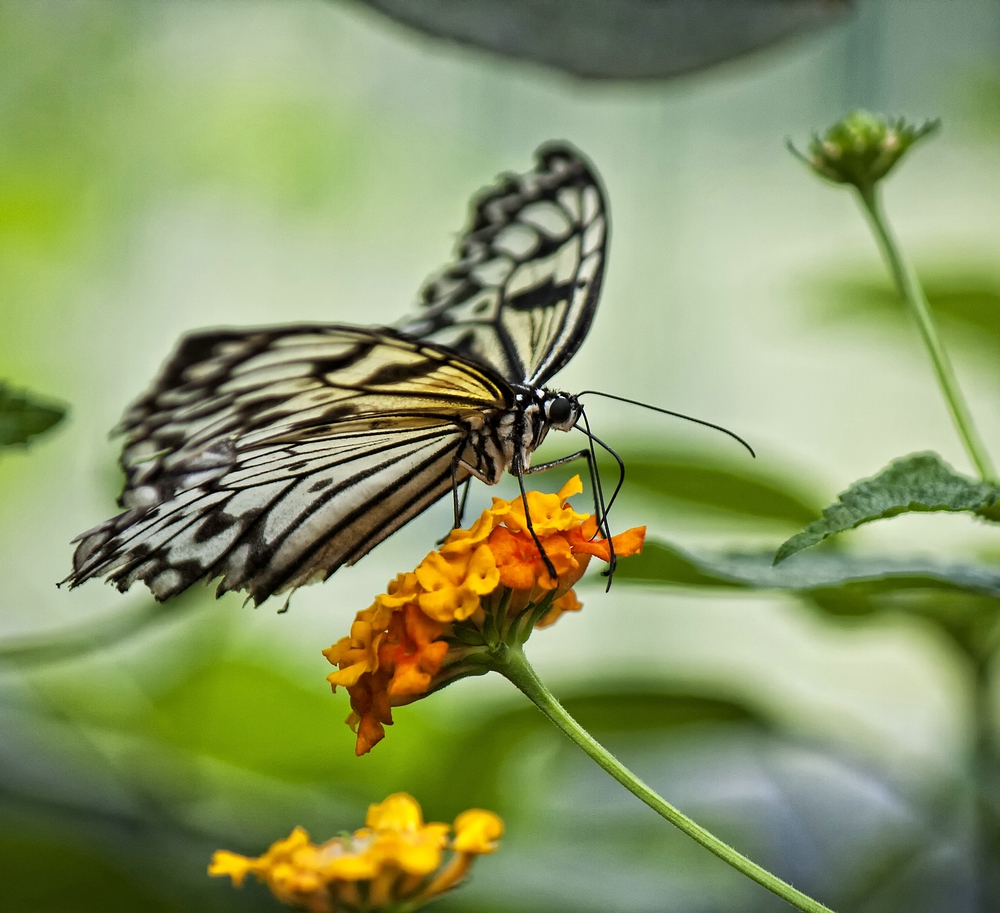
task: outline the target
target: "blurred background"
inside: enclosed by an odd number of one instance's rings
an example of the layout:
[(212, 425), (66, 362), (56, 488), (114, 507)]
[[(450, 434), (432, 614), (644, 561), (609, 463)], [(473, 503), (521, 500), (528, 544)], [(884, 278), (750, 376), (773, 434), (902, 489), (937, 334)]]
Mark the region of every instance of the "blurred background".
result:
[[(367, 804), (408, 789), (436, 821), (474, 805), (497, 810), (509, 826), (503, 849), (439, 909), (472, 913), (778, 911), (787, 907), (672, 830), (574, 750), (501, 678), (470, 679), (395, 714), (396, 724), (370, 756), (354, 758), (346, 695), (330, 696), (322, 654), (397, 571), (413, 567), (449, 525), (451, 506), (441, 504), (331, 581), (255, 610), (201, 588), (159, 608), (141, 586), (125, 595), (93, 583), (72, 592), (54, 587), (69, 572), (73, 537), (113, 514), (121, 480), (110, 430), (186, 329), (299, 321), (392, 323), (410, 308), (421, 282), (449, 258), (471, 194), (504, 170), (526, 171), (540, 142), (566, 138), (590, 155), (607, 185), (614, 229), (602, 302), (587, 343), (557, 380), (568, 391), (595, 387), (724, 423), (756, 445), (756, 463), (727, 438), (647, 412), (593, 401), (594, 430), (625, 454), (631, 473), (614, 525), (646, 524), (659, 545), (631, 579), (579, 587), (585, 610), (532, 637), (527, 655), (574, 714), (662, 794), (732, 844), (839, 911), (999, 911), (992, 635), (998, 600), (998, 534), (969, 516), (917, 515), (867, 527), (817, 555), (861, 552), (882, 568), (851, 584), (831, 576), (773, 586), (733, 569), (734, 551), (765, 558), (852, 482), (905, 453), (932, 449), (969, 472), (916, 335), (895, 299), (864, 221), (847, 191), (822, 184), (785, 150), (855, 107), (944, 120), (943, 133), (914, 152), (886, 187), (889, 216), (924, 280), (986, 442), (1000, 457), (1000, 4), (993, 0), (861, 0), (852, 7), (809, 0), (731, 4), (761, 14), (761, 31), (729, 23), (717, 3), (685, 3), (686, 29), (648, 52), (666, 77), (579, 79), (599, 58), (567, 28), (535, 42), (560, 52), (546, 63), (440, 40), (357, 2), (0, 0), (0, 379), (66, 417), (42, 435), (0, 449), (0, 901), (4, 913), (278, 910), (258, 885), (238, 891), (204, 873), (216, 847), (256, 854), (300, 823), (319, 840), (360, 825)], [(614, 31), (601, 26), (610, 69), (647, 58), (629, 53), (644, 4), (624, 3)], [(499, 492), (477, 489), (470, 516)], [(567, 2), (569, 23), (593, 7)], [(579, 443), (549, 441), (548, 456)]]

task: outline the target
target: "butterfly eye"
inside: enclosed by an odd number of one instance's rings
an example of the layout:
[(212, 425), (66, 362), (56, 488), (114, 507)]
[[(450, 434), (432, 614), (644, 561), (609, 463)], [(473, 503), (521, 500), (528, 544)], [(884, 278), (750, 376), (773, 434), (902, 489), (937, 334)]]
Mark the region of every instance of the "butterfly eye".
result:
[(556, 424), (560, 424), (569, 420), (572, 414), (572, 406), (570, 400), (564, 397), (557, 397), (551, 401), (548, 412), (549, 420)]

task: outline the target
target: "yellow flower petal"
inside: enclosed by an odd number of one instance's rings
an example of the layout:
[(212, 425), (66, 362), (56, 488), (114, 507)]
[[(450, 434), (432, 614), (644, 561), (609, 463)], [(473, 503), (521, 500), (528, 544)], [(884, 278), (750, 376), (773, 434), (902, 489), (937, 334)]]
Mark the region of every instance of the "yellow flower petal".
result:
[(581, 493), (583, 489), (582, 483), (579, 475), (574, 475), (560, 490), (557, 495), (561, 502), (565, 503), (568, 499), (574, 495)]
[(242, 885), (245, 878), (254, 868), (254, 861), (247, 857), (224, 850), (219, 850), (214, 853), (207, 873), (212, 876), (230, 876), (234, 885), (238, 887)]
[[(376, 605), (389, 610), (394, 610), (414, 600), (419, 591), (419, 587), (415, 573), (400, 573), (389, 585), (386, 593), (376, 597)], [(388, 619), (383, 619), (387, 625)]]
[(488, 545), (483, 544), (476, 549), (470, 560), (464, 584), (477, 595), (485, 595), (493, 591), (499, 584), (500, 578), (495, 559)]
[(424, 591), (434, 591), (448, 587), (453, 587), (461, 582), (468, 559), (467, 555), (454, 555), (447, 558), (439, 552), (430, 552), (417, 568), (415, 572), (416, 579)]
[(355, 620), (351, 628), (350, 636), (342, 639), (322, 652), (329, 662), (340, 667), (339, 671), (329, 674), (327, 679), (333, 687), (355, 685), (364, 673), (378, 670), (378, 649), (385, 635), (385, 628), (377, 628), (367, 621)]
[(369, 880), (377, 876), (381, 866), (380, 860), (368, 850), (360, 853), (346, 853), (342, 855), (335, 856), (324, 863), (322, 870), (323, 876), (328, 880), (360, 881)]
[(317, 846), (311, 843), (307, 831), (297, 827), (287, 838), (275, 842), (264, 854), (255, 859), (222, 850), (215, 853), (208, 871), (214, 875), (229, 876), (237, 886), (251, 873), (267, 885), (279, 902), (314, 913), (334, 913), (338, 910), (414, 909), (453, 886), (464, 877), (475, 855), (492, 852), (503, 830), (502, 821), (487, 811), (472, 810), (457, 817), (451, 859), (442, 867), (451, 827), (439, 822), (424, 823), (420, 805), (406, 793), (397, 793), (369, 808), (366, 827)]
[(402, 833), (386, 832), (380, 833), (372, 850), (383, 862), (397, 867), (410, 875), (424, 876), (435, 870), (441, 863), (449, 829), (445, 824), (429, 824), (411, 833)]
[(494, 813), (479, 809), (470, 809), (460, 814), (454, 822), (455, 836), (452, 842), (452, 848), (459, 853), (485, 854), (494, 852), (498, 846), (497, 842), (504, 833), (503, 821)]
[(417, 829), (423, 825), (422, 812), (420, 806), (409, 794), (400, 792), (387, 797), (383, 802), (370, 805), (366, 818), (366, 826), (376, 831), (383, 830), (408, 831)]
[(488, 537), (490, 533), (501, 521), (509, 508), (507, 503), (498, 499), (494, 499), (494, 508), (485, 510), (468, 530), (462, 529), (453, 529), (440, 549), (441, 553), (446, 555), (463, 554), (473, 550)]

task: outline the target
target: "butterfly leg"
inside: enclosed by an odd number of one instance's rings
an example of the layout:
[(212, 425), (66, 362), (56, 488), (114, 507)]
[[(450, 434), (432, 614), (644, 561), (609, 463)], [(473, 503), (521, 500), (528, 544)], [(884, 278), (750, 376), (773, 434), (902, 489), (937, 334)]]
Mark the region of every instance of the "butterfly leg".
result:
[[(459, 483), (457, 479), (454, 465), (452, 471), (453, 521), (452, 530), (460, 528), (462, 525), (472, 480), (471, 477), (466, 479), (464, 483)], [(440, 546), (448, 539), (447, 535), (436, 541), (436, 546)], [(458, 493), (460, 484), (462, 487), (462, 493), (460, 498)]]
[(539, 472), (565, 465), (579, 459), (585, 459), (588, 466), (594, 502), (595, 512), (598, 522), (598, 528), (609, 542), (610, 555), (609, 566), (605, 574), (608, 578), (608, 589), (610, 585), (617, 563), (612, 537), (607, 520), (607, 509), (605, 505), (602, 487), (596, 461), (596, 455), (593, 450), (593, 441), (590, 447), (558, 459), (534, 466), (524, 470), (525, 474)]
[(604, 518), (603, 501), (599, 497), (600, 485), (595, 463), (589, 450), (585, 449), (573, 454), (528, 468), (523, 470), (525, 474), (532, 474), (559, 467), (580, 459), (587, 461), (595, 507), (595, 513), (599, 520), (599, 524), (604, 532)]
[(540, 540), (533, 527), (526, 493), (523, 478), (525, 472), (519, 455), (515, 454), (510, 468), (518, 481), (524, 508), (527, 528), (536, 546), (548, 572), (554, 582), (557, 578), (555, 569)]
[(465, 481), (460, 503), (457, 504), (457, 514), (455, 518), (455, 528), (461, 527), (463, 523), (464, 513), (466, 508), (471, 486), (471, 478)]
[(594, 502), (595, 512), (600, 530), (610, 539), (606, 516), (607, 512), (604, 504), (602, 488), (594, 457), (589, 450), (585, 449), (573, 454), (525, 469), (524, 474), (531, 474), (544, 471), (562, 466), (576, 460), (583, 459), (587, 462)]

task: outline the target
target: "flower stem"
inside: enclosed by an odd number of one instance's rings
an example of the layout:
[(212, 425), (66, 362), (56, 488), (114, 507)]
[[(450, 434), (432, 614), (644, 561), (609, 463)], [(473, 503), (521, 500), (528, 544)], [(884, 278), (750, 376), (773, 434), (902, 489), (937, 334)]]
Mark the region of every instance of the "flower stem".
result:
[(811, 898), (736, 851), (667, 802), (636, 776), (576, 722), (545, 686), (527, 660), (520, 646), (515, 644), (492, 651), (493, 668), (508, 679), (532, 701), (550, 721), (622, 785), (668, 821), (725, 862), (804, 913), (833, 913), (829, 908)]
[(858, 185), (858, 193), (883, 256), (890, 270), (898, 291), (911, 310), (928, 351), (940, 386), (955, 425), (970, 458), (976, 467), (982, 480), (989, 482), (996, 481), (996, 475), (989, 456), (974, 423), (935, 323), (922, 287), (912, 267), (905, 258), (896, 242), (883, 212), (876, 185)]

